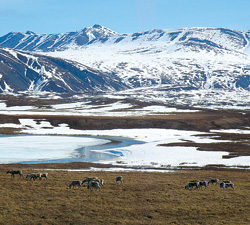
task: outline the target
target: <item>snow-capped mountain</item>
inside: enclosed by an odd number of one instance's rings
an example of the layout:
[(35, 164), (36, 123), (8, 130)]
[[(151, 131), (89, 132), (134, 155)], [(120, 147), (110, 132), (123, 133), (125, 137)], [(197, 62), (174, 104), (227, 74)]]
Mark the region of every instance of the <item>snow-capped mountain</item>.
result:
[(97, 24), (92, 27), (86, 28), (78, 32), (71, 32), (63, 34), (36, 35), (32, 32), (20, 33), (10, 33), (0, 38), (0, 46), (38, 52), (44, 55), (70, 60), (87, 66), (103, 73), (115, 75), (120, 78), (121, 86), (125, 86), (130, 88), (141, 87), (158, 87), (163, 90), (249, 90), (250, 88), (250, 31), (240, 31), (222, 28), (184, 28), (172, 30), (157, 29), (148, 31), (126, 34), (120, 34)]
[(28, 51), (48, 51), (63, 50), (70, 47), (76, 47), (88, 44), (97, 39), (104, 41), (106, 40), (117, 33), (107, 28), (103, 27), (99, 25), (95, 25), (89, 28), (85, 28), (79, 31), (65, 33), (53, 34), (46, 34), (38, 35), (31, 31), (27, 31), (26, 33), (16, 32), (11, 32), (1, 37), (0, 38), (0, 46), (5, 47)]
[(70, 61), (27, 52), (4, 48), (0, 48), (0, 92), (14, 93), (21, 92), (30, 92), (47, 91), (61, 93), (69, 93), (73, 94), (78, 93), (84, 93), (110, 91), (115, 91), (124, 89), (125, 87), (118, 77), (114, 75), (101, 73), (79, 63)]
[(248, 54), (250, 51), (249, 42), (250, 32), (237, 31), (221, 28), (185, 28), (174, 30), (154, 30), (130, 34), (116, 34), (110, 37), (104, 42), (98, 39), (94, 40), (91, 44), (85, 45), (77, 49), (68, 48), (67, 50), (47, 53), (47, 54), (80, 62), (99, 70), (105, 72), (117, 74), (126, 84), (133, 88), (138, 87), (166, 84), (174, 88), (179, 87), (191, 89), (215, 89), (220, 88), (230, 90), (241, 88), (249, 90), (250, 80), (250, 58)]

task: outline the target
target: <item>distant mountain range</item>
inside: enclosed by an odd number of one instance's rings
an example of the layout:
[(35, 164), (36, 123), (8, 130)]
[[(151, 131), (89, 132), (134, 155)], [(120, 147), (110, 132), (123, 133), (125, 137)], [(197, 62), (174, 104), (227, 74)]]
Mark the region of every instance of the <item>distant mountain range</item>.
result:
[(51, 51), (64, 50), (74, 46), (82, 46), (90, 43), (96, 40), (101, 40), (105, 41), (106, 40), (117, 33), (113, 31), (103, 27), (99, 25), (95, 25), (89, 28), (85, 28), (79, 31), (65, 33), (53, 34), (46, 34), (38, 35), (31, 31), (27, 31), (26, 33), (16, 32), (11, 32), (1, 37), (0, 38), (0, 46), (10, 48), (27, 51)]
[[(216, 89), (225, 90), (250, 90), (250, 31), (239, 31), (222, 28), (184, 28), (172, 30), (157, 29), (148, 31), (126, 34), (121, 34), (99, 25), (95, 25), (80, 31), (57, 34), (48, 34), (38, 35), (29, 31), (25, 33), (12, 32), (0, 37), (0, 46), (5, 47), (0, 50), (0, 82), (1, 90), (12, 90), (16, 91), (25, 90), (43, 90), (59, 92), (69, 92), (80, 93), (92, 91), (102, 91), (130, 89), (138, 87), (147, 87), (167, 85), (169, 89), (206, 90)], [(15, 68), (11, 68), (8, 63), (10, 59), (14, 60)], [(19, 82), (9, 77), (18, 77)], [(22, 88), (18, 88), (22, 82)]]

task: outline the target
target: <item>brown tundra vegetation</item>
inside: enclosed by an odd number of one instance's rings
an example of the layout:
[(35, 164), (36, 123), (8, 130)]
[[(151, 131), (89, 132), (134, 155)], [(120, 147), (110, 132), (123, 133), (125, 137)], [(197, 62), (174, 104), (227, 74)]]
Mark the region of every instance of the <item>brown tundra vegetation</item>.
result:
[[(250, 184), (249, 171), (245, 170), (181, 170), (163, 173), (157, 172), (150, 173), (148, 172), (107, 172), (103, 171), (99, 172), (55, 170), (46, 170), (49, 174), (48, 180), (26, 180), (25, 175), (31, 173), (44, 172), (44, 168), (56, 169), (67, 168), (83, 168), (88, 167), (88, 164), (82, 163), (73, 163), (69, 164), (49, 164), (24, 165), (18, 164), (10, 165), (4, 164), (0, 166), (0, 224), (122, 224), (242, 224), (250, 224), (250, 216), (249, 212), (250, 206)], [(217, 177), (220, 181), (225, 180), (230, 180), (236, 185), (234, 190), (229, 188), (224, 191), (220, 189), (219, 185), (211, 184), (207, 189), (195, 190), (185, 190), (185, 185), (192, 180), (209, 180)], [(101, 191), (88, 190), (85, 183), (81, 189), (70, 189), (68, 186), (72, 180), (82, 180), (89, 176), (104, 179), (104, 186), (101, 187)], [(5, 172), (12, 169), (23, 169), (24, 179), (17, 176), (13, 178)], [(123, 176), (123, 183), (116, 185), (116, 176)]]

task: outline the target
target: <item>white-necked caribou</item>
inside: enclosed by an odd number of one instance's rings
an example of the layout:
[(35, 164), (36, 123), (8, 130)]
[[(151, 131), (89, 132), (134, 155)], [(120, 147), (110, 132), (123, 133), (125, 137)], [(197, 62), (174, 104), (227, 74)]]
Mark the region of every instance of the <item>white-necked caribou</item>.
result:
[(6, 174), (10, 173), (12, 178), (16, 177), (15, 176), (15, 175), (19, 175), (21, 179), (22, 176), (23, 178), (22, 170), (10, 170), (6, 172), (8, 173)]

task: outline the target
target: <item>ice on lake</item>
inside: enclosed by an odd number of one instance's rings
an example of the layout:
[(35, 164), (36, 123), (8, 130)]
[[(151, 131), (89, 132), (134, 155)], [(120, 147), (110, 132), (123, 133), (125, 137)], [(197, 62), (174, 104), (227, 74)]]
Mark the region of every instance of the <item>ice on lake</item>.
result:
[(87, 137), (68, 136), (52, 135), (0, 135), (0, 163), (20, 162), (27, 161), (42, 160), (40, 161), (68, 158), (87, 157), (84, 154), (84, 150), (89, 147), (102, 145), (112, 142), (109, 140), (99, 138)]

